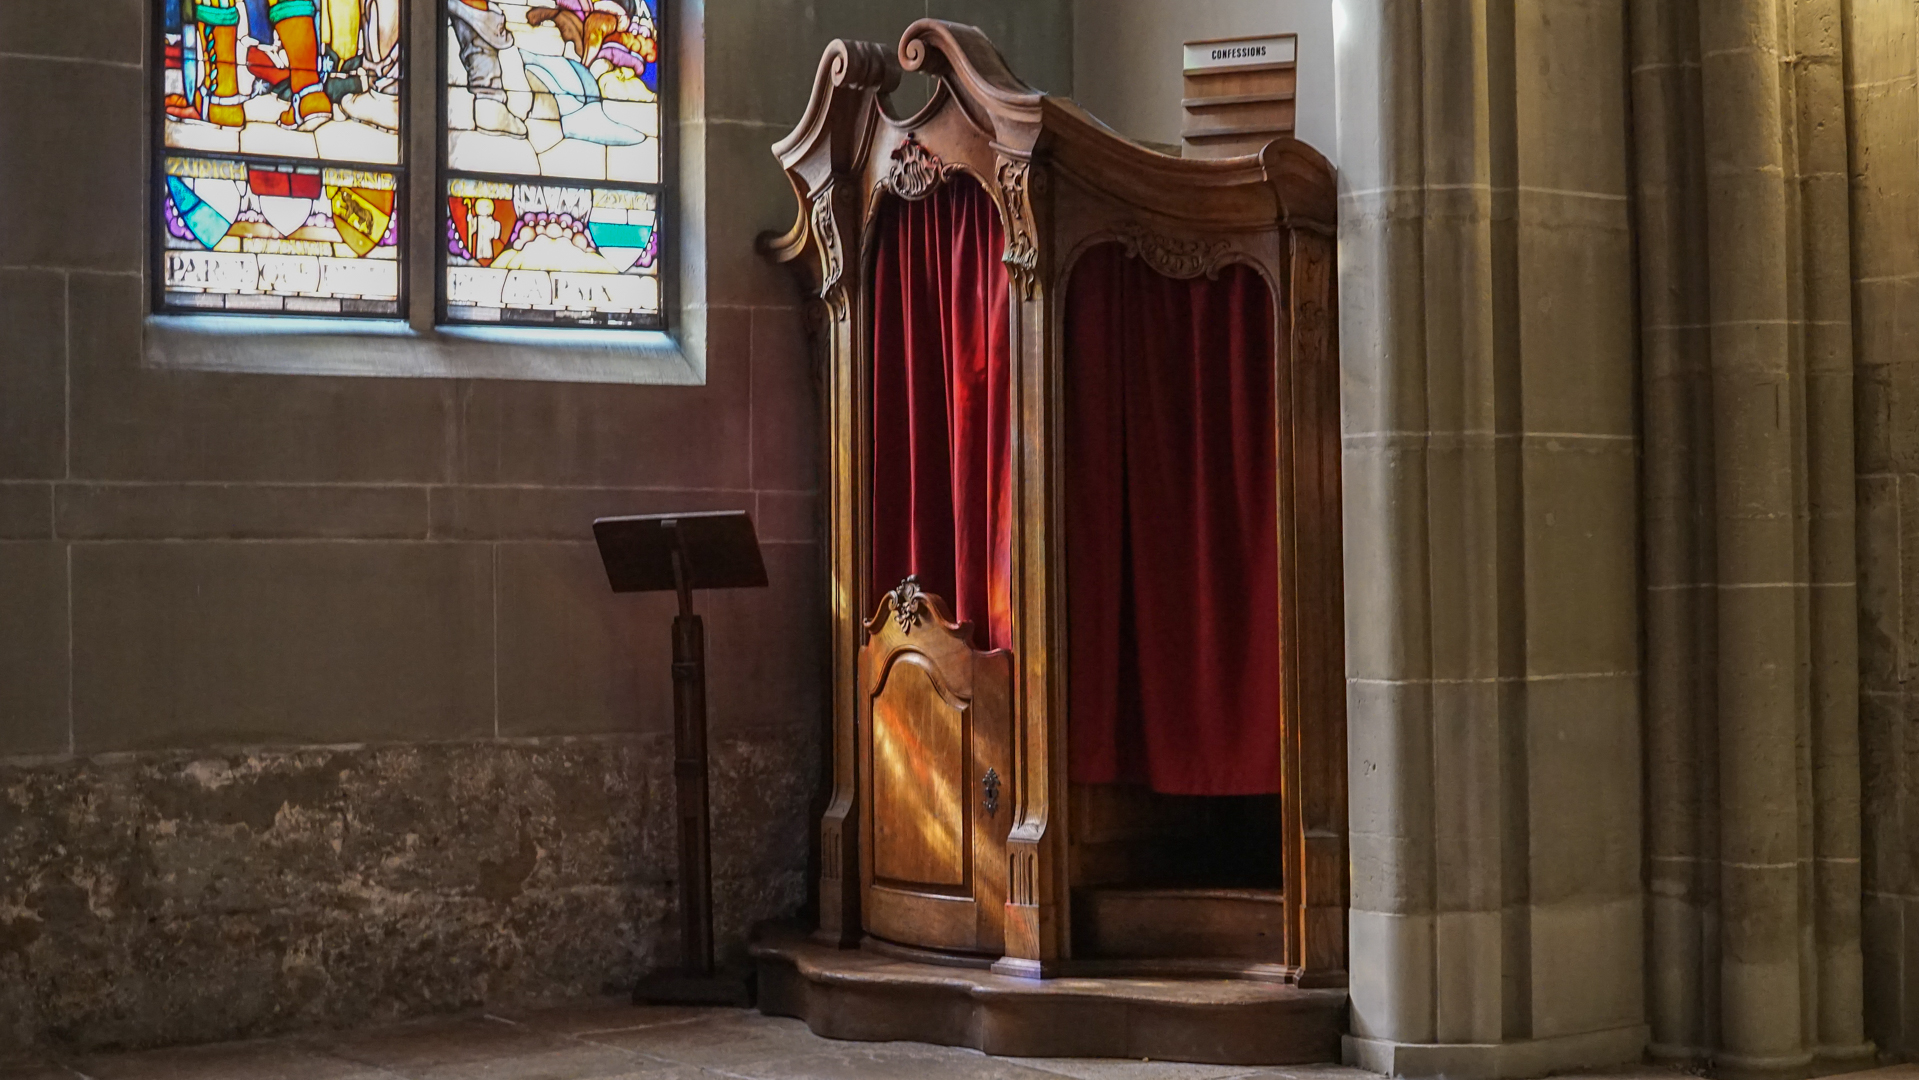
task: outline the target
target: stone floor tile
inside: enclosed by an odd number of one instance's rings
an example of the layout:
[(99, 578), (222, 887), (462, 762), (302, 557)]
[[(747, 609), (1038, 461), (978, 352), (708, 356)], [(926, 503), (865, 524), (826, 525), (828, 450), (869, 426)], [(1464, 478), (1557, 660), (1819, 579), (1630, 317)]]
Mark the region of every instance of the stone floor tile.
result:
[(1022, 1058), (1016, 1060), (1022, 1065), (1078, 1080), (1230, 1080), (1237, 1080), (1255, 1069), (1244, 1065), (1214, 1065), (1127, 1059)]
[(632, 1080), (636, 1078), (663, 1080), (677, 1076), (696, 1077), (698, 1070), (659, 1062), (634, 1052), (604, 1045), (573, 1043), (529, 1053), (502, 1054), (477, 1060), (462, 1060), (427, 1066), (397, 1066), (391, 1070), (407, 1080)]
[[(75, 1063), (75, 1070), (91, 1080), (393, 1080), (377, 1068), (327, 1055), (309, 1047), (284, 1041), (262, 1041), (169, 1049), (86, 1058)], [(75, 1080), (69, 1073), (64, 1080)]]
[(635, 1005), (623, 997), (537, 1010), (517, 1010), (498, 1013), (499, 1018), (545, 1032), (566, 1035), (633, 1029), (727, 1015), (736, 1015), (740, 1010)]
[(1034, 1069), (1016, 1059), (990, 1057), (975, 1051), (905, 1042), (846, 1042), (819, 1040), (823, 1048), (805, 1056), (780, 1059), (748, 1066), (742, 1071), (756, 1080), (1057, 1080), (1058, 1074)]
[(311, 1039), (310, 1046), (335, 1057), (381, 1068), (404, 1075), (435, 1067), (535, 1055), (567, 1047), (566, 1038), (523, 1025), (482, 1017), (470, 1016), (386, 1027)]
[(752, 1076), (754, 1068), (767, 1062), (791, 1060), (819, 1053), (825, 1047), (836, 1045), (813, 1034), (798, 1020), (765, 1017), (744, 1010), (726, 1010), (712, 1017), (633, 1029), (599, 1032), (578, 1037), (589, 1041), (634, 1050), (662, 1060)]

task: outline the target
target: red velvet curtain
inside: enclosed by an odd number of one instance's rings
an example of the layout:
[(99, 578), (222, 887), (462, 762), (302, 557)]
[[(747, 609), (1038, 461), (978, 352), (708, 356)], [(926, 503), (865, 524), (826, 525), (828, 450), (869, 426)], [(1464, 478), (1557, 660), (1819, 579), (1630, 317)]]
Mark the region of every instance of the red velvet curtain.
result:
[(872, 567), (874, 596), (891, 589), (909, 574), (954, 606), (957, 619), (972, 622), (978, 648), (1011, 647), (1011, 546), (1009, 284), (1003, 261), (1004, 240), (996, 206), (975, 181), (956, 175), (923, 201), (886, 200), (879, 216), (873, 299), (872, 436)]
[(1064, 493), (1069, 597), (1069, 772), (1075, 783), (1143, 783), (1162, 793), (1193, 795), (1271, 794), (1280, 791), (1280, 680), (1275, 371), (1272, 296), (1261, 275), (1246, 266), (1230, 266), (1213, 279), (1176, 280), (1162, 275), (1113, 244), (1089, 250), (1075, 269), (1066, 302), (1066, 485)]

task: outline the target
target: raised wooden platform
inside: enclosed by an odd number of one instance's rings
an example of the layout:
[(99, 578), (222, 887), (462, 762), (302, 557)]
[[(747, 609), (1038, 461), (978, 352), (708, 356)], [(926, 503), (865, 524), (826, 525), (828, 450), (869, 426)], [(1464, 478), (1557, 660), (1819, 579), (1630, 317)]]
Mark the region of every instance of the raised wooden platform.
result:
[(758, 968), (760, 1010), (764, 1013), (798, 1018), (823, 1037), (867, 1041), (907, 1040), (966, 1047), (1005, 1056), (1131, 1058), (1236, 1065), (1301, 1064), (1338, 1061), (1347, 1000), (1344, 989), (1307, 990), (1268, 981), (1222, 978), (1066, 977), (1032, 981), (971, 968), (908, 961), (866, 950), (842, 950), (819, 944), (795, 929), (767, 929), (751, 948)]

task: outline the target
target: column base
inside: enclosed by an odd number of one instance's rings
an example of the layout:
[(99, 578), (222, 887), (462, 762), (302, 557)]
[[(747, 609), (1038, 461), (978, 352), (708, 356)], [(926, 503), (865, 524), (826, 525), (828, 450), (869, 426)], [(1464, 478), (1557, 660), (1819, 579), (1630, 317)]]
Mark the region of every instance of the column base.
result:
[(1765, 1058), (1755, 1058), (1721, 1054), (1716, 1056), (1706, 1048), (1655, 1044), (1648, 1046), (1647, 1059), (1655, 1065), (1679, 1069), (1718, 1080), (1802, 1080), (1878, 1068), (1885, 1064), (1875, 1044), (1869, 1042), (1851, 1046), (1825, 1046), (1812, 1053)]
[(1822, 1047), (1809, 1054), (1780, 1057), (1744, 1057), (1722, 1054), (1715, 1056), (1707, 1066), (1707, 1074), (1717, 1080), (1801, 1080), (1875, 1068), (1879, 1065), (1876, 1049), (1871, 1043), (1850, 1047)]
[(1395, 1077), (1446, 1077), (1450, 1080), (1518, 1080), (1557, 1072), (1641, 1062), (1650, 1036), (1645, 1024), (1561, 1037), (1490, 1044), (1418, 1044), (1352, 1036), (1343, 1037), (1343, 1061), (1348, 1065)]

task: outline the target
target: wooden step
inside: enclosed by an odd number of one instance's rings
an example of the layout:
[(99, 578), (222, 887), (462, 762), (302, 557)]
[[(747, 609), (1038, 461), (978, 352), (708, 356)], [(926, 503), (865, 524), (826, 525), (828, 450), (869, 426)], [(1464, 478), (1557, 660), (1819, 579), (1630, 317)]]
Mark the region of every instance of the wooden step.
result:
[(1075, 957), (1098, 958), (1215, 958), (1269, 962), (1284, 961), (1286, 899), (1283, 890), (1101, 887), (1074, 890), (1072, 913)]
[(1228, 1065), (1279, 1065), (1337, 1061), (1348, 999), (1344, 989), (1303, 989), (1287, 984), (1228, 978), (1020, 978), (986, 971), (904, 961), (860, 949), (844, 950), (820, 944), (797, 929), (763, 928), (751, 948), (758, 970), (759, 1009), (767, 1014), (800, 1018), (817, 1034), (831, 1038), (873, 1041), (906, 1040), (975, 1048), (989, 1054), (1030, 1057), (1146, 1058)]

